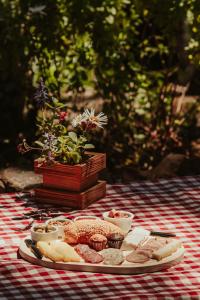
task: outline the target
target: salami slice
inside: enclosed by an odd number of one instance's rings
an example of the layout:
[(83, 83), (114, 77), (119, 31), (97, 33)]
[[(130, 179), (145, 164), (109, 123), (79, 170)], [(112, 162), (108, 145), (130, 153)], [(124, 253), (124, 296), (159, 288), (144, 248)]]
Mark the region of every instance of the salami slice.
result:
[(107, 248), (109, 249), (105, 249), (100, 252), (104, 259), (103, 263), (107, 265), (120, 265), (124, 260), (123, 254), (121, 250), (112, 248)]
[(139, 248), (135, 251), (139, 254), (142, 254), (150, 258), (151, 258), (153, 254), (153, 250), (149, 249), (144, 249), (146, 248), (142, 249), (144, 248), (140, 249)]
[(74, 247), (74, 248), (79, 255), (85, 260), (85, 262), (97, 264), (103, 261), (103, 256), (94, 250), (89, 247), (88, 245), (82, 244), (78, 244), (78, 245)]
[(135, 251), (133, 251), (129, 254), (126, 256), (126, 260), (129, 262), (134, 263), (143, 263), (149, 260), (150, 259), (147, 255), (140, 253), (138, 253), (138, 252), (134, 250)]
[(151, 239), (150, 239), (142, 245), (139, 246), (138, 249), (150, 250), (152, 251), (157, 250), (165, 245), (166, 245), (167, 241), (167, 239), (161, 238), (153, 238)]

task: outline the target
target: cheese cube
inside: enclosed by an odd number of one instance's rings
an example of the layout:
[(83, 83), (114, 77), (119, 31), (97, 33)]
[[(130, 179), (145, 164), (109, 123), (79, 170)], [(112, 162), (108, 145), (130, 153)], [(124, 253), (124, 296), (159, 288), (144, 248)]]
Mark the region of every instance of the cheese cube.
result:
[(121, 249), (124, 250), (131, 250), (136, 249), (140, 242), (150, 235), (150, 231), (147, 230), (141, 227), (135, 227), (125, 238), (122, 245)]

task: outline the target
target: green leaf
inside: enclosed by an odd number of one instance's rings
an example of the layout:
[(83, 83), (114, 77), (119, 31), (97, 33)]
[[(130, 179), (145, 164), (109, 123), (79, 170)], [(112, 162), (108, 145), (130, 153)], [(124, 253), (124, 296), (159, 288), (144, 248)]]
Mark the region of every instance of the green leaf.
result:
[(39, 141), (35, 141), (35, 145), (36, 144), (43, 148), (44, 146), (44, 144), (43, 143)]
[(96, 147), (94, 145), (90, 144), (86, 144), (82, 147), (85, 149), (94, 149)]
[(58, 103), (58, 106), (61, 110), (61, 108), (65, 108), (68, 107), (68, 104)]
[(88, 139), (84, 136), (80, 136), (79, 139), (80, 143), (85, 143), (87, 140)]
[(77, 142), (78, 138), (77, 140), (77, 134), (74, 132), (69, 132), (68, 134), (71, 139), (75, 142)]
[(81, 161), (81, 155), (77, 152), (71, 152), (70, 155), (73, 160), (74, 163), (77, 164)]
[(73, 151), (74, 149), (74, 147), (72, 146), (67, 145), (68, 152), (69, 151)]
[(55, 109), (54, 108), (50, 103), (46, 102), (45, 101), (45, 105), (51, 109)]

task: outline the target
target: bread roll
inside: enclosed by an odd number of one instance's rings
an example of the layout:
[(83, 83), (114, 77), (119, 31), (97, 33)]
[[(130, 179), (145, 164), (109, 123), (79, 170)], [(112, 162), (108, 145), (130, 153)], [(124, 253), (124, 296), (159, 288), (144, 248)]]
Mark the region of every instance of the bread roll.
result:
[(124, 235), (121, 229), (117, 226), (113, 224), (103, 220), (98, 219), (92, 220), (94, 219), (85, 219), (83, 220), (79, 220), (72, 222), (68, 224), (64, 227), (65, 237), (65, 241), (70, 244), (77, 244), (79, 243), (84, 244), (88, 244), (91, 236), (95, 234), (100, 234), (106, 237), (113, 233), (119, 233), (123, 235)]
[(153, 253), (152, 257), (155, 259), (159, 261), (166, 257), (172, 255), (175, 251), (176, 253), (177, 249), (181, 247), (181, 243), (180, 240), (175, 240), (171, 241), (171, 242), (167, 244), (163, 247), (159, 249), (154, 252)]

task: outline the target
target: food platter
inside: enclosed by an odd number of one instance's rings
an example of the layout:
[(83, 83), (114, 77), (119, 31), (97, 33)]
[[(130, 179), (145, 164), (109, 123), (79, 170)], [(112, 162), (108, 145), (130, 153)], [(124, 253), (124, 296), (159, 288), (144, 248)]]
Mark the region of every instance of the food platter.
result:
[[(87, 263), (83, 261), (75, 263), (76, 262), (54, 262), (49, 259), (44, 257), (41, 259), (36, 258), (29, 248), (27, 247), (24, 239), (21, 243), (19, 249), (19, 253), (23, 259), (33, 264), (39, 265), (44, 267), (61, 270), (82, 271), (86, 272), (103, 273), (130, 275), (131, 274), (147, 273), (156, 272), (169, 268), (175, 265), (180, 262), (183, 258), (185, 250), (183, 246), (178, 249), (171, 255), (162, 259), (162, 260), (158, 261), (154, 259), (150, 259), (148, 262), (142, 263), (129, 263), (128, 261), (124, 261), (121, 265), (105, 265), (101, 263), (99, 264), (95, 264)], [(123, 251), (126, 256), (130, 251)], [(29, 235), (26, 239), (31, 237)]]
[(118, 274), (134, 274), (155, 272), (170, 268), (180, 262), (184, 255), (184, 248), (180, 239), (176, 238), (176, 234), (161, 232), (153, 232), (141, 227), (132, 226), (133, 213), (125, 211), (117, 211), (114, 209), (103, 214), (103, 220), (94, 216), (81, 216), (72, 220), (62, 217), (51, 219), (44, 224), (36, 224), (32, 226), (30, 235), (23, 240), (19, 248), (19, 253), (22, 258), (34, 264), (49, 268), (56, 269), (88, 272)]

